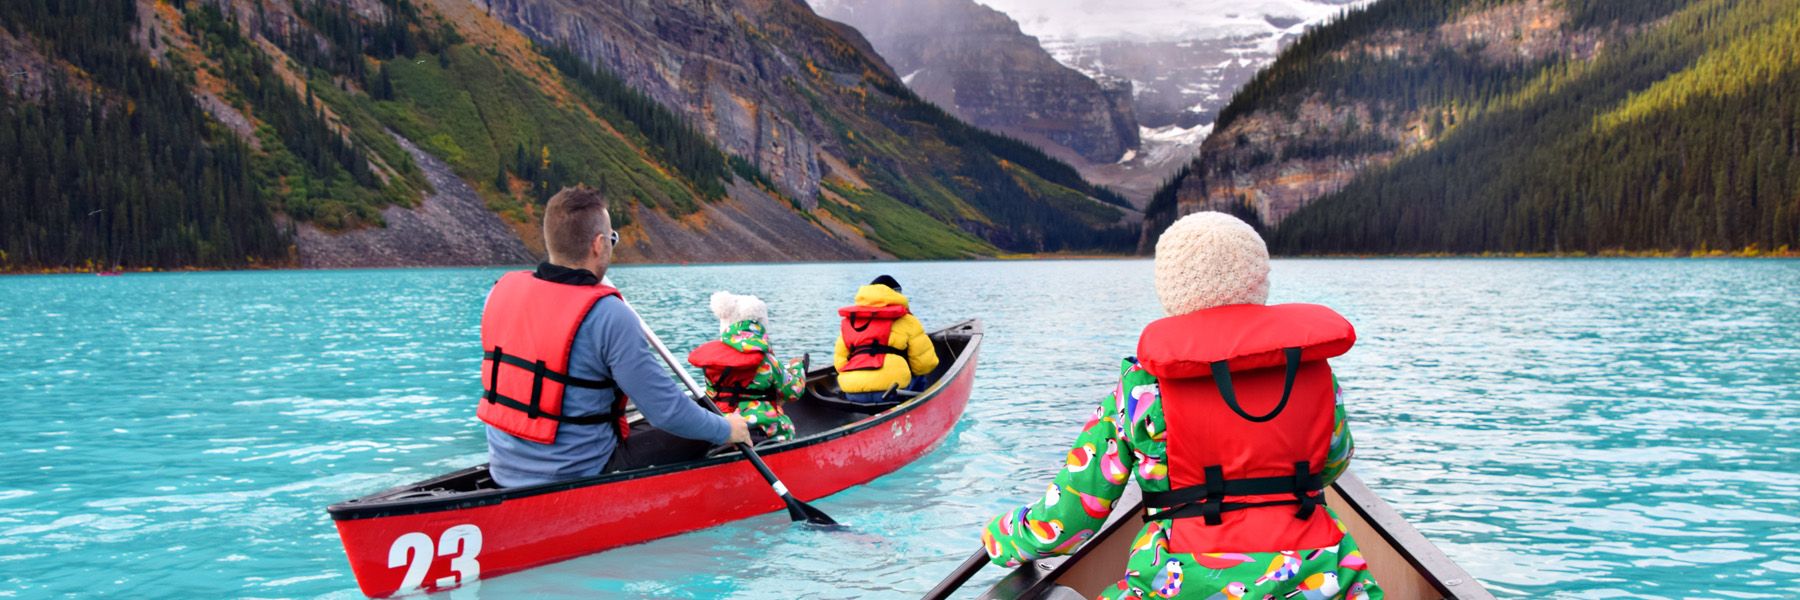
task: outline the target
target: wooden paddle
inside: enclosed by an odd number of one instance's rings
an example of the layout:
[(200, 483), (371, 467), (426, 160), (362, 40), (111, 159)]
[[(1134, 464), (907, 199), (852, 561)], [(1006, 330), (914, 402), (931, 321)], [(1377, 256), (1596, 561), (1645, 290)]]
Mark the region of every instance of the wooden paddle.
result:
[[(792, 520), (796, 522), (803, 521), (816, 525), (837, 526), (837, 522), (818, 509), (792, 496), (789, 490), (772, 471), (749, 444), (737, 443), (736, 447), (760, 473), (785, 504)], [(626, 301), (625, 306), (639, 319), (641, 330), (657, 352), (685, 385), (693, 396), (714, 413), (723, 416), (722, 411), (712, 402), (706, 401), (704, 391), (680, 365), (676, 358), (639, 314)]]

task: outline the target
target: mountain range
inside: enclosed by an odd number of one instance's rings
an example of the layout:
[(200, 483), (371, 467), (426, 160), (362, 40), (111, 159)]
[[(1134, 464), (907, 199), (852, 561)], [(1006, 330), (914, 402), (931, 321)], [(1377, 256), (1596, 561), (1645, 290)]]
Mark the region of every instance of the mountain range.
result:
[(1201, 141), (1210, 133), (1217, 112), (1241, 85), (1274, 59), (1281, 48), (1307, 30), (1369, 0), (981, 0), (984, 4), (1007, 13), (1058, 61), (1096, 79), (1129, 82), (1134, 92), (1133, 110), (1140, 126), (1141, 145), (1119, 161), (1076, 164), (1090, 180), (1113, 188), (1141, 204), (1198, 152)]
[(1198, 210), (1226, 210), (1260, 222), (1277, 252), (1340, 254), (1528, 252), (1564, 253), (1782, 251), (1800, 243), (1800, 0), (1610, 2), (1605, 0), (1383, 0), (1305, 34), (1231, 98), (1197, 158), (1147, 208), (1143, 252), (1175, 217)]
[[(1227, 3), (816, 0), (823, 17), (799, 0), (17, 0), (0, 10), (0, 269), (315, 267), (525, 263), (542, 254), (536, 226), (543, 202), (565, 185), (588, 184), (608, 192), (625, 261), (833, 260), (879, 258), (962, 258), (1038, 252), (1148, 252), (1167, 223), (1194, 210), (1230, 210), (1263, 228), (1277, 253), (1792, 252), (1800, 231), (1800, 0), (1273, 0)], [(1255, 70), (1222, 106), (1233, 77)]]
[(819, 17), (798, 0), (565, 2), (558, 0), (496, 0), (489, 5), (452, 0), (29, 0), (0, 6), (0, 64), (10, 74), (0, 101), (0, 268), (334, 266), (524, 262), (541, 249), (535, 222), (543, 201), (564, 185), (586, 183), (608, 191), (623, 238), (618, 254), (625, 260), (676, 261), (971, 257), (1007, 252), (1128, 250), (1136, 225), (1124, 222), (1123, 200), (1025, 143), (967, 125), (914, 94), (855, 30)]

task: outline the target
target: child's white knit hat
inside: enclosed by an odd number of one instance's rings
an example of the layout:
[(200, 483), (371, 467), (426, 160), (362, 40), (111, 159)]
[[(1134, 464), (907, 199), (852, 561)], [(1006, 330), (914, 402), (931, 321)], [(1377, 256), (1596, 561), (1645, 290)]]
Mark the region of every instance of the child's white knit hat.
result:
[(768, 310), (765, 302), (754, 296), (733, 294), (726, 291), (718, 291), (711, 296), (710, 304), (712, 312), (720, 321), (721, 332), (733, 324), (746, 320), (754, 320), (767, 327), (768, 323)]
[(1265, 304), (1269, 291), (1269, 255), (1265, 242), (1251, 226), (1236, 217), (1221, 212), (1198, 212), (1179, 219), (1164, 232), (1156, 245), (1154, 264), (1156, 292), (1168, 316), (1178, 316), (1214, 307), (1233, 304)]

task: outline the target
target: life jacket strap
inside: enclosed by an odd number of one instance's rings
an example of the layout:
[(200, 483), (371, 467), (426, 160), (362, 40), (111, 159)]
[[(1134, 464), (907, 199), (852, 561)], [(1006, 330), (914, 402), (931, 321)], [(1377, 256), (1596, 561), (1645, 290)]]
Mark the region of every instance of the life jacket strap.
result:
[[(617, 387), (614, 381), (608, 379), (596, 380), (577, 377), (558, 372), (552, 369), (545, 368), (540, 361), (534, 362), (515, 355), (505, 354), (498, 346), (492, 350), (484, 352), (484, 359), (515, 366), (520, 368), (534, 371), (534, 375), (540, 373), (544, 378), (568, 387), (591, 389), (613, 389)], [(497, 369), (491, 379), (497, 379)]]
[[(613, 407), (607, 411), (591, 415), (579, 416), (554, 415), (544, 412), (541, 407), (544, 380), (548, 379), (568, 387), (592, 389), (611, 389), (617, 396), (623, 393), (612, 380), (594, 380), (570, 376), (551, 369), (542, 360), (528, 361), (518, 356), (505, 354), (499, 346), (484, 352), (484, 360), (495, 361), (482, 397), (484, 401), (498, 404), (525, 413), (530, 419), (547, 418), (564, 424), (579, 425), (594, 425), (612, 423), (617, 427), (618, 419), (623, 415), (621, 403), (615, 402)], [(526, 402), (499, 393), (499, 375), (501, 362), (533, 371), (533, 383), (530, 397)]]
[(732, 368), (725, 368), (719, 378), (719, 382), (712, 386), (715, 402), (746, 401), (768, 401), (773, 402), (776, 396), (773, 390), (752, 390), (745, 386), (724, 384), (723, 382), (731, 380)]
[[(1144, 520), (1149, 521), (1202, 517), (1207, 525), (1222, 524), (1222, 513), (1238, 510), (1286, 505), (1299, 505), (1294, 518), (1305, 520), (1311, 517), (1315, 508), (1323, 501), (1323, 483), (1321, 474), (1311, 472), (1308, 460), (1294, 463), (1295, 475), (1258, 478), (1225, 479), (1220, 465), (1206, 466), (1204, 470), (1206, 479), (1203, 484), (1174, 489), (1164, 492), (1143, 492), (1144, 506), (1158, 510), (1153, 515), (1147, 510)], [(1227, 497), (1292, 494), (1295, 498), (1258, 502), (1226, 502)]]
[(889, 355), (906, 356), (906, 352), (898, 348), (889, 345), (876, 343), (872, 343), (853, 347), (849, 351), (847, 356), (852, 357), (866, 355), (876, 356), (883, 355)]

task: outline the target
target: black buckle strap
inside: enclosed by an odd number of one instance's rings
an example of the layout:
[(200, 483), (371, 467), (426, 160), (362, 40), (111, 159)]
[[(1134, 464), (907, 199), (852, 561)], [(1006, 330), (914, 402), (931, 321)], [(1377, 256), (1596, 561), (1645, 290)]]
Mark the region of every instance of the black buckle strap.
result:
[(530, 419), (536, 419), (545, 414), (541, 408), (542, 389), (545, 376), (547, 370), (543, 361), (538, 359), (532, 367), (533, 375), (532, 389), (530, 396), (530, 406), (527, 414)]
[[(487, 387), (482, 396), (484, 401), (502, 405), (524, 413), (531, 419), (548, 418), (564, 424), (579, 425), (594, 425), (615, 422), (622, 413), (618, 406), (598, 414), (575, 417), (549, 414), (541, 409), (543, 381), (547, 379), (571, 387), (594, 389), (611, 389), (616, 395), (622, 393), (611, 380), (593, 380), (565, 375), (551, 369), (541, 360), (530, 362), (515, 356), (506, 354), (497, 345), (493, 350), (484, 352), (484, 359), (494, 361)], [(501, 362), (530, 370), (533, 374), (533, 384), (529, 403), (500, 394), (498, 385)]]
[[(547, 368), (542, 368), (543, 377), (566, 387), (593, 389), (613, 389), (617, 385), (611, 380), (598, 380), (582, 378), (569, 375)], [(500, 348), (496, 346), (493, 350), (484, 352), (484, 359), (498, 363), (502, 363), (536, 372), (540, 370), (540, 365), (518, 356), (503, 353)]]
[(1202, 506), (1202, 514), (1207, 525), (1217, 525), (1222, 522), (1223, 502), (1225, 495), (1225, 479), (1220, 465), (1206, 466), (1204, 470), (1205, 482), (1205, 496)]
[(1318, 475), (1313, 474), (1310, 470), (1308, 460), (1295, 462), (1295, 474), (1293, 478), (1293, 493), (1299, 506), (1294, 517), (1302, 520), (1309, 519), (1320, 501), (1322, 494), (1314, 494), (1310, 492), (1322, 489), (1322, 483)]
[[(487, 388), (483, 396), (484, 400), (490, 402), (494, 402), (500, 397), (498, 393), (499, 388), (498, 384), (499, 374), (501, 369), (500, 365), (497, 361), (492, 367)], [(491, 354), (499, 354), (501, 350), (497, 345)]]
[(1283, 393), (1279, 404), (1267, 414), (1259, 416), (1250, 415), (1239, 404), (1231, 381), (1228, 361), (1218, 361), (1211, 364), (1213, 378), (1222, 398), (1231, 410), (1245, 420), (1258, 423), (1266, 422), (1278, 416), (1288, 404), (1301, 362), (1301, 348), (1295, 347), (1283, 349), (1286, 359), (1286, 369)]
[[(1208, 525), (1222, 524), (1222, 513), (1246, 509), (1285, 505), (1299, 505), (1295, 517), (1299, 519), (1311, 518), (1314, 509), (1322, 502), (1323, 483), (1319, 475), (1311, 472), (1308, 461), (1295, 462), (1295, 475), (1288, 476), (1230, 479), (1224, 478), (1221, 464), (1204, 467), (1205, 480), (1203, 484), (1185, 487), (1163, 492), (1143, 492), (1144, 505), (1158, 510), (1154, 515), (1146, 513), (1145, 521), (1202, 517)], [(1295, 499), (1258, 502), (1225, 502), (1226, 497), (1292, 494)]]
[[(620, 414), (615, 408), (601, 413), (576, 417), (540, 413), (540, 417), (554, 420), (560, 423), (574, 425), (595, 425), (616, 422)], [(483, 397), (484, 401), (495, 403), (521, 412), (530, 413), (533, 405), (518, 400), (489, 390)]]
[(728, 399), (740, 401), (753, 400), (769, 401), (776, 395), (769, 390), (751, 390), (745, 387), (731, 386), (715, 386), (714, 390), (717, 399), (723, 400)]
[(853, 357), (863, 355), (894, 355), (905, 356), (905, 351), (885, 344), (874, 343), (856, 346), (850, 349), (849, 356)]
[[(730, 400), (741, 401), (755, 400), (772, 401), (775, 395), (771, 390), (752, 390), (742, 386), (730, 386), (720, 383), (713, 386), (715, 400), (722, 401)], [(731, 379), (732, 369), (728, 367), (723, 369), (719, 378), (721, 382)]]

